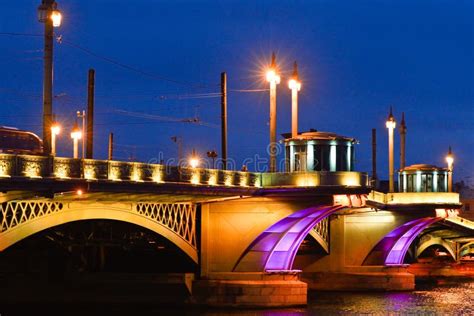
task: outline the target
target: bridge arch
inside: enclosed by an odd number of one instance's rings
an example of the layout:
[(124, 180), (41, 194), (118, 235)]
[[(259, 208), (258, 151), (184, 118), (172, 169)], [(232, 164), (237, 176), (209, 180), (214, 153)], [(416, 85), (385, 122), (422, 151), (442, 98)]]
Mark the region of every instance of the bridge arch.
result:
[(409, 247), (414, 240), (424, 229), (437, 222), (444, 219), (441, 217), (424, 217), (426, 218), (421, 218), (410, 221), (396, 228), (382, 238), (365, 258), (362, 265), (384, 265), (388, 266), (393, 265), (399, 265), (403, 264), (406, 255)]
[(190, 203), (149, 203), (145, 202), (135, 203), (65, 203), (45, 200), (8, 201), (0, 205), (0, 252), (21, 240), (46, 229), (75, 221), (100, 219), (122, 221), (143, 227), (164, 237), (174, 244), (190, 257), (194, 262), (198, 262), (195, 231), (196, 207)]
[(456, 255), (455, 250), (452, 249), (451, 245), (439, 237), (435, 237), (437, 238), (431, 238), (423, 243), (417, 247), (416, 252), (416, 258), (417, 258), (427, 249), (432, 246), (438, 245), (442, 247), (449, 253), (453, 260), (456, 260)]

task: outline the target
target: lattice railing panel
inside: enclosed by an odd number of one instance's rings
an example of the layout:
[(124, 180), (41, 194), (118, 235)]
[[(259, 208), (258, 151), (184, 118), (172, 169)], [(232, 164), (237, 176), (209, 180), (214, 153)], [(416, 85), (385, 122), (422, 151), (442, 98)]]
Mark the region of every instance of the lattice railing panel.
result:
[(15, 227), (16, 226), (34, 219), (40, 217), (59, 212), (63, 209), (63, 203), (50, 201), (11, 201), (9, 202), (5, 202), (0, 205), (0, 232), (4, 232)]
[[(139, 203), (132, 203), (131, 208), (128, 208), (131, 212), (145, 217), (165, 227), (180, 237), (193, 248), (196, 249), (196, 206), (191, 203), (163, 203), (141, 202)], [(5, 202), (0, 204), (0, 239), (1, 234), (13, 229), (17, 226), (39, 218), (63, 211), (66, 211), (68, 203), (44, 200), (26, 200), (24, 201), (13, 201)]]
[(190, 203), (176, 203), (170, 204), (141, 202), (143, 203), (137, 203), (135, 209), (138, 214), (151, 218), (172, 231), (178, 235), (194, 248), (196, 248), (196, 206)]
[(328, 246), (329, 244), (329, 218), (327, 217), (325, 218), (319, 222), (317, 224), (313, 229), (313, 233), (314, 231), (321, 239), (325, 241)]

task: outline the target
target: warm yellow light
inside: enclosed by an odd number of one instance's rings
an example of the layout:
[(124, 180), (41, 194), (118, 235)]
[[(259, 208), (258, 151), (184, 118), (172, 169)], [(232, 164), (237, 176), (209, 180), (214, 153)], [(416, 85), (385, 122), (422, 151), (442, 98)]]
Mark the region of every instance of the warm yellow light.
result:
[(396, 122), (393, 120), (390, 120), (386, 121), (386, 127), (389, 129), (394, 129), (396, 126)]
[(195, 157), (191, 157), (189, 160), (189, 165), (193, 168), (194, 168), (198, 167), (199, 163), (199, 159)]
[(276, 73), (274, 69), (271, 69), (267, 71), (266, 76), (266, 80), (271, 83), (273, 82), (277, 84), (281, 83), (280, 82), (280, 76), (277, 74)]
[(58, 135), (60, 133), (61, 129), (59, 125), (57, 124), (53, 124), (51, 127), (51, 131), (54, 135)]
[(78, 196), (82, 196), (83, 192), (81, 189), (77, 190), (76, 192)]
[(71, 138), (74, 139), (81, 139), (82, 137), (82, 132), (79, 130), (73, 130), (71, 133)]
[(298, 91), (302, 90), (301, 89), (301, 82), (298, 81), (294, 79), (290, 79), (289, 82), (289, 87), (291, 90), (296, 89)]
[(51, 18), (53, 26), (54, 27), (59, 27), (61, 25), (62, 17), (61, 12), (57, 10), (53, 10), (51, 14)]
[(453, 165), (454, 159), (452, 155), (447, 155), (446, 157), (446, 161), (449, 167), (451, 167)]

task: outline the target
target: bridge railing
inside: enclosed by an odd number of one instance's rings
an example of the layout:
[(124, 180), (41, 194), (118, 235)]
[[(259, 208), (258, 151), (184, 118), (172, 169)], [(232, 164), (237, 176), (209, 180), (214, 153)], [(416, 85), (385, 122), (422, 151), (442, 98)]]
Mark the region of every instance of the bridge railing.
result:
[(58, 178), (62, 179), (79, 178), (90, 180), (101, 180), (147, 182), (172, 182), (208, 185), (217, 185), (251, 187), (261, 187), (261, 174), (259, 173), (210, 169), (169, 166), (136, 162), (128, 162), (86, 159), (78, 159), (59, 157), (50, 157), (30, 155), (22, 155), (0, 154), (0, 177)]
[(158, 164), (88, 159), (78, 159), (59, 157), (52, 157), (29, 155), (0, 154), (0, 177), (56, 178), (63, 179), (76, 179), (122, 181), (167, 183), (188, 183), (198, 185), (250, 187), (282, 187), (286, 186), (297, 187), (331, 186), (368, 187), (368, 177), (366, 173), (354, 172), (304, 172), (282, 173), (263, 173), (171, 166)]

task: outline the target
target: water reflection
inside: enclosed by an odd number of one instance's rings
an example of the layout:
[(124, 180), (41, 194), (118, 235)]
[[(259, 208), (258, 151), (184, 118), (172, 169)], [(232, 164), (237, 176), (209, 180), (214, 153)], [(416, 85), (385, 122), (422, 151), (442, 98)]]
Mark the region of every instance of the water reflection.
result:
[[(105, 307), (108, 315), (204, 315), (208, 316), (229, 315), (261, 316), (306, 315), (368, 315), (372, 316), (383, 315), (474, 315), (474, 281), (422, 289), (410, 292), (391, 292), (387, 293), (373, 292), (310, 292), (308, 298), (308, 306), (304, 308), (280, 309), (269, 310), (265, 309), (254, 310), (244, 309), (211, 309), (192, 307), (166, 307), (152, 304), (148, 301), (141, 304), (115, 304), (99, 303), (74, 305), (66, 302), (43, 304), (34, 304), (35, 310), (42, 314), (42, 310), (48, 314), (87, 315), (102, 315)], [(0, 314), (22, 314), (22, 308), (30, 310), (30, 306), (0, 306)]]

